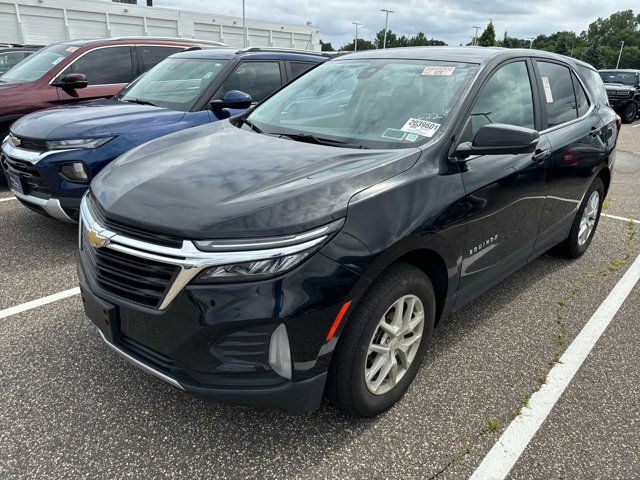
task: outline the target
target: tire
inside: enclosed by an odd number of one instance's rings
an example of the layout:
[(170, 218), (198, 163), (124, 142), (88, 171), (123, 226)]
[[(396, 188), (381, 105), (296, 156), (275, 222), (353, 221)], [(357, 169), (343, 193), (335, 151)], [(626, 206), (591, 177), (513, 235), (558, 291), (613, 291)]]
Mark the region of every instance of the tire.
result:
[[(404, 394), (413, 380), (423, 359), (433, 332), (436, 307), (436, 301), (433, 286), (427, 275), (419, 269), (409, 264), (399, 263), (393, 265), (378, 278), (365, 294), (350, 318), (340, 338), (332, 359), (329, 375), (329, 394), (336, 405), (345, 413), (354, 417), (370, 417), (379, 414), (394, 405)], [(418, 333), (419, 325), (412, 332), (393, 337), (380, 326), (383, 317), (393, 317), (396, 302), (402, 305), (403, 312), (408, 312), (411, 304), (413, 313), (411, 324), (417, 324), (421, 305), (423, 314), (421, 333)], [(395, 368), (397, 383), (392, 384), (392, 371), (382, 377), (387, 362), (368, 382), (365, 378), (365, 367), (371, 373), (384, 358), (399, 365)], [(385, 354), (369, 351), (371, 342), (376, 342), (376, 348), (389, 348), (389, 353)], [(372, 391), (374, 384), (381, 382), (377, 391)], [(416, 346), (405, 347), (411, 343)], [(391, 324), (384, 328), (393, 328)]]
[[(601, 179), (598, 177), (593, 181), (576, 213), (569, 235), (559, 246), (560, 253), (569, 258), (577, 258), (584, 254), (589, 246), (597, 228), (599, 222), (602, 206), (604, 199), (604, 185)], [(583, 216), (588, 208), (592, 213), (589, 217), (592, 221), (592, 228), (586, 236), (581, 237), (581, 229), (583, 222)], [(596, 193), (598, 193), (597, 204), (591, 203)]]
[(625, 108), (623, 112), (622, 119), (624, 123), (632, 123), (637, 118), (638, 114), (638, 104), (634, 102), (630, 102)]

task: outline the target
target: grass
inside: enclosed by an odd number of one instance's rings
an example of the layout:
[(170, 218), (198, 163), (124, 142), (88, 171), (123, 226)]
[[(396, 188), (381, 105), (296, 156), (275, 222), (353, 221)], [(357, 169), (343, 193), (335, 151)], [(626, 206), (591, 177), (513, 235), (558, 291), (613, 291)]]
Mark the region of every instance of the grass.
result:
[(486, 431), (489, 432), (494, 432), (500, 429), (501, 425), (502, 425), (499, 419), (493, 418), (491, 418), (486, 420)]

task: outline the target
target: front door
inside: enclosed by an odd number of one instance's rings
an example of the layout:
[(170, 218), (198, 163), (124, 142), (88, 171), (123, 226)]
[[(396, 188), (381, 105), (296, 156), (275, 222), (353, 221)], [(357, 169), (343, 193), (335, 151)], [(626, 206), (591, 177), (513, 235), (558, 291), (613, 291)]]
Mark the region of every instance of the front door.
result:
[[(546, 196), (545, 171), (545, 162), (550, 152), (549, 140), (542, 135), (535, 153), (511, 155), (485, 155), (470, 157), (460, 168), (466, 194), (464, 205), (468, 212), (458, 297), (458, 303), (463, 304), (501, 280), (505, 276), (525, 263), (533, 249), (538, 232), (538, 227)], [(529, 60), (520, 59), (500, 65), (484, 85), (471, 110), (460, 141), (471, 141), (481, 126), (491, 123), (501, 123), (539, 130), (539, 99), (533, 81), (533, 65)]]
[(87, 88), (75, 89), (57, 88), (60, 103), (67, 103), (87, 99), (104, 98), (113, 96), (133, 80), (135, 73), (133, 58), (133, 46), (115, 46), (113, 47), (100, 47), (85, 53), (67, 66), (56, 78), (55, 83), (65, 76), (72, 73), (84, 74), (87, 78), (88, 84)]

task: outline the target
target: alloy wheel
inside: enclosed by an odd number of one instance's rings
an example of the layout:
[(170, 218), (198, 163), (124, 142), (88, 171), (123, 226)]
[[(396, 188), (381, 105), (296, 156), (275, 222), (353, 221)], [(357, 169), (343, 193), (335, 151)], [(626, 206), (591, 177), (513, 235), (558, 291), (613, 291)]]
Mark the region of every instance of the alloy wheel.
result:
[(420, 299), (414, 295), (405, 295), (392, 304), (381, 318), (369, 344), (365, 366), (365, 380), (368, 390), (375, 395), (382, 395), (393, 389), (407, 372), (415, 358), (419, 348), (423, 334), (425, 316), (424, 307)]
[(593, 191), (590, 196), (585, 207), (581, 218), (579, 231), (578, 232), (578, 244), (581, 246), (586, 243), (593, 231), (598, 215), (600, 199), (599, 191)]

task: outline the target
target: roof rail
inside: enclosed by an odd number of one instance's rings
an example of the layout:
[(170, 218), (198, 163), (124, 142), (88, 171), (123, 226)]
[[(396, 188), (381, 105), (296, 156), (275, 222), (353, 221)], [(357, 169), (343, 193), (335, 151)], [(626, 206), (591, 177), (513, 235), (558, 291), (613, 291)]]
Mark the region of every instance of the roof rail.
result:
[(81, 41), (88, 41), (93, 42), (113, 40), (163, 40), (172, 41), (193, 43), (205, 45), (211, 45), (215, 46), (228, 47), (228, 45), (221, 42), (209, 40), (202, 40), (195, 38), (176, 37), (166, 36), (152, 36), (154, 35), (147, 36), (141, 35), (143, 36), (134, 35), (136, 36), (127, 36), (109, 37), (86, 39), (77, 39)]
[(272, 47), (261, 47), (255, 46), (253, 47), (249, 47), (243, 48), (238, 50), (237, 53), (256, 52), (272, 52), (295, 53), (322, 56), (330, 56), (329, 53), (331, 52), (321, 52), (310, 50), (290, 48)]

